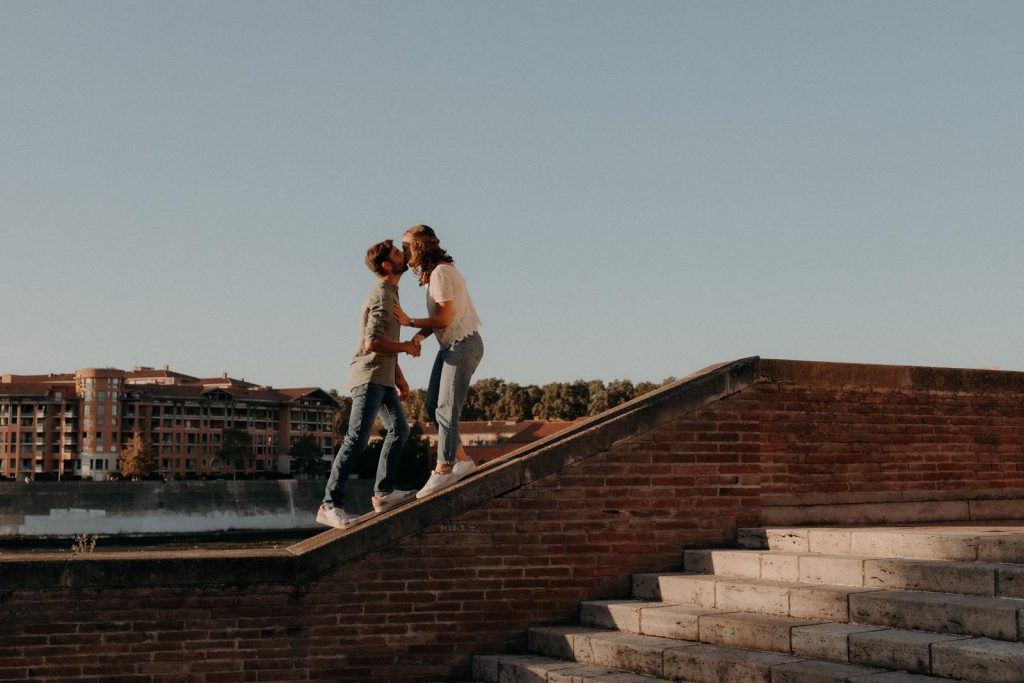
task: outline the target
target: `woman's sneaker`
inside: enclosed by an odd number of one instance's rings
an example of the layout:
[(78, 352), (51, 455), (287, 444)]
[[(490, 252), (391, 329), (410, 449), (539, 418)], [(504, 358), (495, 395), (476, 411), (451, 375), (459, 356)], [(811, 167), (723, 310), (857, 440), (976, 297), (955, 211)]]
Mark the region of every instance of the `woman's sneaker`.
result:
[(403, 490), (394, 490), (381, 496), (374, 496), (372, 499), (372, 504), (375, 511), (380, 512), (415, 498), (417, 492), (414, 490), (401, 491)]
[(453, 471), (447, 474), (439, 474), (436, 470), (432, 472), (430, 477), (422, 489), (416, 493), (416, 498), (421, 499), (435, 492), (443, 489), (457, 482), (458, 478), (453, 467)]
[(351, 515), (340, 508), (336, 507), (327, 507), (321, 504), (316, 517), (316, 522), (336, 528), (346, 528), (353, 525), (359, 517)]
[(471, 460), (457, 460), (452, 470), (456, 477), (456, 481), (460, 480), (470, 475), (478, 469), (477, 465)]

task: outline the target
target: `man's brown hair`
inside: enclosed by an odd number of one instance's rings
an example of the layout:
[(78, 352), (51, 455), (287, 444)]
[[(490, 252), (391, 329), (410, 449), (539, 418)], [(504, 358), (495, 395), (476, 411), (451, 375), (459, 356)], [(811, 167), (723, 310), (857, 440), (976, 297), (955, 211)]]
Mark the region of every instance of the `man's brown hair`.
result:
[(375, 274), (379, 276), (384, 276), (389, 274), (383, 269), (383, 263), (389, 261), (393, 244), (392, 240), (389, 239), (371, 246), (366, 252), (365, 262), (368, 268)]

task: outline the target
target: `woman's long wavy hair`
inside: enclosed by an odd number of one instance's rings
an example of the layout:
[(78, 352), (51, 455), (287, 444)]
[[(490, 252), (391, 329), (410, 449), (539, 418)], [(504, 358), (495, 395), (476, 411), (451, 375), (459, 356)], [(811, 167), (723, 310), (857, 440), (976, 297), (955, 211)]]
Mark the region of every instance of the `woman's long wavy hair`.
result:
[(453, 264), (454, 260), (441, 246), (437, 237), (432, 228), (426, 225), (418, 225), (410, 228), (403, 234), (403, 241), (408, 241), (410, 246), (409, 264), (418, 278), (420, 286), (428, 284), (432, 272), (440, 264), (444, 263)]

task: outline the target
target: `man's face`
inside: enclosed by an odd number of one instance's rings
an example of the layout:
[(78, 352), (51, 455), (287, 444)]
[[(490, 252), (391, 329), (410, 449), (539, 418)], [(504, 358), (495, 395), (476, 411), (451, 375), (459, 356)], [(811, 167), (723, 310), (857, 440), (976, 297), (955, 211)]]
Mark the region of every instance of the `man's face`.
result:
[(394, 246), (393, 245), (389, 257), (389, 262), (391, 265), (391, 272), (397, 274), (402, 274), (408, 270), (408, 265), (405, 253), (400, 249)]

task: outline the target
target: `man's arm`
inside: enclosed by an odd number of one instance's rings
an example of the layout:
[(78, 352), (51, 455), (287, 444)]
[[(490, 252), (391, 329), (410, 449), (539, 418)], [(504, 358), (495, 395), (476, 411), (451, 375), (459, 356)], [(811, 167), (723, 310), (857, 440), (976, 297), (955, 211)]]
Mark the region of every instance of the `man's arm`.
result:
[(393, 354), (406, 353), (415, 357), (419, 356), (420, 346), (418, 341), (398, 342), (387, 341), (383, 335), (392, 321), (388, 319), (390, 314), (387, 308), (387, 297), (381, 297), (373, 300), (367, 308), (364, 327), (363, 351), (369, 353)]
[(399, 398), (403, 400), (409, 396), (409, 386), (400, 367), (396, 364), (396, 385), (399, 396)]
[(392, 342), (379, 338), (364, 340), (363, 347), (365, 352), (385, 354), (393, 354), (406, 353), (414, 357), (420, 356), (420, 342), (413, 340), (406, 342)]

